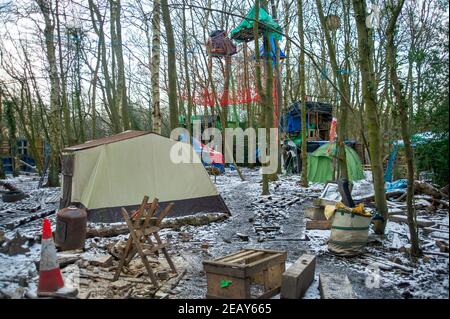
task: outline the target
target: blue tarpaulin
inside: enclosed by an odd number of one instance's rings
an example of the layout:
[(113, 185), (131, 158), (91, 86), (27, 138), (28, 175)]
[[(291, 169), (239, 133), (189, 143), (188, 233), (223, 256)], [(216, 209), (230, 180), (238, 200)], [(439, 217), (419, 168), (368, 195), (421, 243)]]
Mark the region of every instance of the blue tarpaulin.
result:
[[(301, 131), (301, 113), (300, 102), (297, 101), (290, 106), (287, 112), (282, 114), (280, 117), (280, 127), (283, 132), (291, 134), (293, 133), (297, 133)], [(332, 108), (330, 104), (326, 103), (310, 101), (306, 101), (306, 106), (307, 114), (318, 113), (328, 116), (330, 121), (331, 121)], [(306, 124), (309, 128), (308, 116)], [(285, 121), (287, 125), (285, 127)]]
[(394, 143), (393, 149), (390, 154), (389, 160), (385, 173), (384, 178), (385, 182), (392, 182), (393, 177), (392, 172), (393, 174), (393, 169), (396, 157), (398, 150), (398, 144), (396, 143)]
[(405, 190), (407, 187), (407, 180), (405, 179), (400, 179), (393, 182), (386, 182), (385, 185), (385, 189), (387, 192), (391, 192), (397, 190)]
[[(214, 167), (220, 170), (221, 174), (225, 172), (225, 168), (224, 164), (218, 163), (211, 163), (212, 161), (209, 157), (209, 153), (205, 150), (201, 143), (196, 138), (192, 137), (191, 138), (192, 144), (191, 144), (195, 152), (197, 153), (205, 167), (210, 166)], [(187, 143), (188, 142), (188, 138), (185, 134), (181, 134), (179, 137), (179, 141)], [(207, 158), (207, 161), (204, 161), (205, 158)]]
[[(262, 58), (266, 58), (269, 57), (273, 62), (274, 64), (276, 61), (276, 46), (273, 37), (270, 37), (270, 52), (265, 52), (264, 47), (264, 42), (261, 46), (260, 49), (260, 55)], [(284, 52), (283, 52), (280, 47), (280, 60), (282, 60), (286, 58), (286, 56)]]

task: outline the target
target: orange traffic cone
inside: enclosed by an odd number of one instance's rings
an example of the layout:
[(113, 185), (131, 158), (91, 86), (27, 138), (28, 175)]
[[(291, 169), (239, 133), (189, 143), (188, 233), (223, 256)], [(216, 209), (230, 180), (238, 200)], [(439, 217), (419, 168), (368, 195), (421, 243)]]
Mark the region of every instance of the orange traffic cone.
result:
[(64, 287), (64, 283), (59, 266), (57, 260), (57, 253), (55, 245), (52, 236), (52, 232), (50, 222), (46, 217), (43, 222), (43, 228), (41, 246), (41, 257), (40, 262), (39, 273), (38, 295), (41, 293), (55, 292), (60, 288)]

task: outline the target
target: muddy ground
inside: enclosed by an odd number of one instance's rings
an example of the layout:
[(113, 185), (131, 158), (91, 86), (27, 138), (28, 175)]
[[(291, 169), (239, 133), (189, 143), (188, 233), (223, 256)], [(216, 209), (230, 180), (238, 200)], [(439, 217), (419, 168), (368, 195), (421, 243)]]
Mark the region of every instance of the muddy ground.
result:
[[(327, 250), (326, 242), (330, 234), (329, 230), (305, 230), (304, 209), (312, 203), (312, 199), (318, 197), (324, 185), (312, 185), (308, 188), (299, 187), (299, 177), (281, 175), (279, 181), (270, 183), (271, 196), (261, 196), (261, 175), (257, 169), (244, 169), (245, 182), (240, 181), (236, 171), (228, 171), (225, 175), (216, 177), (215, 185), (231, 211), (231, 217), (225, 221), (202, 226), (184, 226), (177, 230), (163, 229), (160, 234), (171, 243), (170, 251), (177, 263), (179, 270), (186, 269), (186, 273), (177, 286), (168, 290), (169, 298), (204, 298), (206, 293), (206, 277), (201, 263), (205, 260), (212, 259), (247, 248), (263, 248), (287, 251), (287, 266), (292, 263), (303, 253), (311, 253), (317, 256), (316, 279), (307, 292), (305, 298), (320, 298), (318, 287), (318, 275), (322, 272), (338, 272), (347, 274), (358, 297), (371, 299), (384, 298), (448, 298), (448, 254), (431, 255), (413, 262), (399, 249), (392, 249), (392, 243), (396, 241), (396, 247), (408, 247), (406, 226), (393, 222), (389, 223), (386, 238), (377, 238), (372, 233), (366, 254), (403, 265), (412, 271), (404, 271), (397, 269), (375, 271), (362, 262), (361, 257), (347, 259), (333, 256)], [(23, 298), (28, 290), (34, 289), (38, 278), (35, 263), (39, 258), (40, 246), (38, 238), (43, 217), (47, 215), (54, 222), (55, 215), (50, 212), (56, 209), (58, 189), (37, 189), (38, 176), (23, 176), (11, 180), (27, 190), (32, 196), (27, 200), (12, 204), (1, 203), (0, 220), (0, 227), (8, 238), (12, 238), (18, 231), (29, 239), (27, 243), (28, 252), (12, 256), (0, 253), (0, 297)], [(85, 254), (108, 254), (108, 247), (119, 240), (127, 239), (126, 234), (110, 238), (92, 238), (87, 240)], [(84, 297), (93, 298), (103, 298), (111, 296), (99, 292), (92, 294), (82, 290), (92, 289), (92, 285), (81, 285), (79, 290)], [(440, 211), (429, 217), (448, 225), (448, 212)], [(259, 227), (268, 227), (275, 230), (270, 232), (256, 231)], [(41, 206), (34, 212), (26, 211), (34, 209), (30, 205)], [(435, 247), (431, 247), (427, 250), (440, 251)], [(372, 285), (374, 277), (378, 285)], [(13, 209), (22, 205), (22, 210)], [(126, 297), (133, 297), (129, 291)], [(427, 240), (421, 232), (421, 238)], [(448, 232), (445, 237), (448, 243)]]

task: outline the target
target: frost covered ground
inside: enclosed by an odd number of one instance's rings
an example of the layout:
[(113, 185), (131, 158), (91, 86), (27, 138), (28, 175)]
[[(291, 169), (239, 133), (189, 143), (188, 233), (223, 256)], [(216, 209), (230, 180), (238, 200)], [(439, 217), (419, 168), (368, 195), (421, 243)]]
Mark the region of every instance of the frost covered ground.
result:
[[(327, 249), (327, 240), (330, 234), (330, 230), (305, 230), (304, 209), (312, 203), (312, 199), (319, 196), (324, 186), (319, 184), (305, 188), (299, 187), (299, 177), (280, 175), (279, 180), (270, 184), (270, 196), (261, 196), (261, 177), (258, 169), (242, 169), (246, 180), (242, 182), (235, 171), (227, 170), (226, 175), (216, 177), (216, 186), (231, 211), (231, 217), (225, 221), (202, 226), (182, 226), (179, 230), (163, 229), (160, 234), (171, 242), (170, 251), (180, 269), (186, 269), (186, 275), (169, 293), (169, 298), (204, 298), (206, 293), (206, 277), (201, 263), (205, 260), (217, 258), (244, 248), (263, 248), (287, 251), (287, 267), (304, 253), (311, 253), (317, 256), (316, 278), (304, 297), (310, 299), (320, 298), (318, 286), (318, 275), (322, 272), (335, 272), (347, 274), (359, 298), (449, 298), (449, 279), (448, 254), (441, 253), (434, 243), (435, 238), (419, 233), (426, 246), (424, 250), (431, 253), (415, 262), (411, 261), (404, 252), (408, 245), (408, 230), (406, 225), (389, 221), (385, 238), (379, 238), (371, 234), (367, 252), (364, 256), (347, 259), (330, 254)], [(35, 264), (39, 259), (40, 248), (39, 239), (42, 216), (48, 214), (54, 226), (55, 215), (50, 211), (56, 209), (58, 189), (37, 189), (38, 178), (34, 176), (23, 176), (10, 180), (30, 194), (30, 198), (14, 204), (0, 203), (0, 229), (4, 231), (7, 238), (13, 238), (17, 231), (28, 239), (24, 246), (30, 251), (13, 256), (0, 253), (0, 297), (23, 298), (27, 291), (35, 289), (38, 277)], [(85, 255), (108, 254), (108, 247), (127, 236), (121, 235), (113, 238), (91, 238), (86, 241), (86, 250), (80, 257)], [(426, 216), (448, 226), (448, 212), (441, 212)], [(438, 233), (448, 243), (448, 231)], [(110, 295), (90, 294), (91, 298), (104, 298)], [(387, 269), (386, 264), (392, 263), (400, 266)], [(32, 213), (26, 210), (33, 210), (33, 206), (41, 206)], [(379, 262), (386, 267), (378, 267)]]

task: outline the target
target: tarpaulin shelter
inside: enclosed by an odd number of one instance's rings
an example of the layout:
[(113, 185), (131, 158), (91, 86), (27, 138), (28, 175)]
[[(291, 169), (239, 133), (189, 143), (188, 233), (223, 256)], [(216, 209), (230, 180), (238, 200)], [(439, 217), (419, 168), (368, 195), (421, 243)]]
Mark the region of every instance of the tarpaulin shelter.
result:
[(191, 142), (194, 150), (201, 159), (204, 166), (212, 166), (218, 168), (223, 174), (225, 171), (225, 162), (224, 155), (220, 152), (202, 143), (197, 139), (195, 137), (191, 137), (189, 142), (188, 137), (184, 134), (180, 134), (179, 141), (187, 143)]
[[(99, 222), (115, 222), (123, 220), (120, 210), (122, 206), (129, 211), (137, 208), (145, 195), (158, 198), (161, 210), (171, 202), (175, 203), (172, 212), (172, 216), (188, 215), (203, 212), (229, 212), (223, 200), (217, 191), (196, 153), (188, 143), (177, 142), (154, 133), (141, 131), (128, 131), (108, 137), (102, 138), (63, 149), (62, 162), (63, 187), (60, 206), (64, 207), (73, 204), (84, 207), (88, 210), (88, 220)], [(177, 156), (183, 157), (181, 163), (175, 163), (171, 158), (171, 149), (177, 143), (181, 144), (182, 152), (177, 152)]]
[[(306, 101), (306, 111), (307, 115), (306, 122), (307, 129), (314, 129), (318, 131), (318, 135), (321, 139), (328, 140), (329, 124), (328, 124), (332, 119), (332, 108), (331, 104), (315, 101)], [(301, 132), (301, 111), (300, 102), (297, 101), (290, 106), (286, 113), (281, 115), (280, 123), (281, 131), (290, 134), (296, 134)]]
[[(273, 37), (270, 37), (270, 52), (265, 52), (264, 45), (263, 43), (260, 47), (260, 56), (263, 58), (267, 58), (272, 60), (274, 64), (276, 61), (276, 48), (275, 41)], [(285, 53), (280, 48), (279, 51), (279, 56), (280, 60), (284, 60), (286, 57)]]
[[(336, 145), (334, 142), (329, 151), (329, 143), (320, 146), (316, 151), (308, 155), (308, 181), (323, 183), (333, 180), (333, 161), (332, 157), (336, 150)], [(364, 174), (361, 162), (357, 153), (349, 146), (345, 145), (347, 167), (350, 181), (352, 181), (364, 179)]]
[[(248, 42), (254, 40), (253, 25), (256, 18), (256, 11), (254, 5), (247, 14), (242, 22), (235, 28), (230, 32), (230, 37), (235, 40), (241, 42)], [(274, 20), (264, 8), (260, 6), (259, 11), (259, 22), (260, 24), (258, 30), (260, 36), (267, 32), (270, 37), (280, 41), (282, 38), (282, 30), (281, 26), (277, 24)]]
[(237, 53), (237, 49), (235, 44), (227, 37), (226, 31), (222, 30), (216, 30), (210, 34), (210, 38), (208, 40), (206, 44), (207, 51), (210, 56), (218, 57), (229, 56), (233, 55)]

